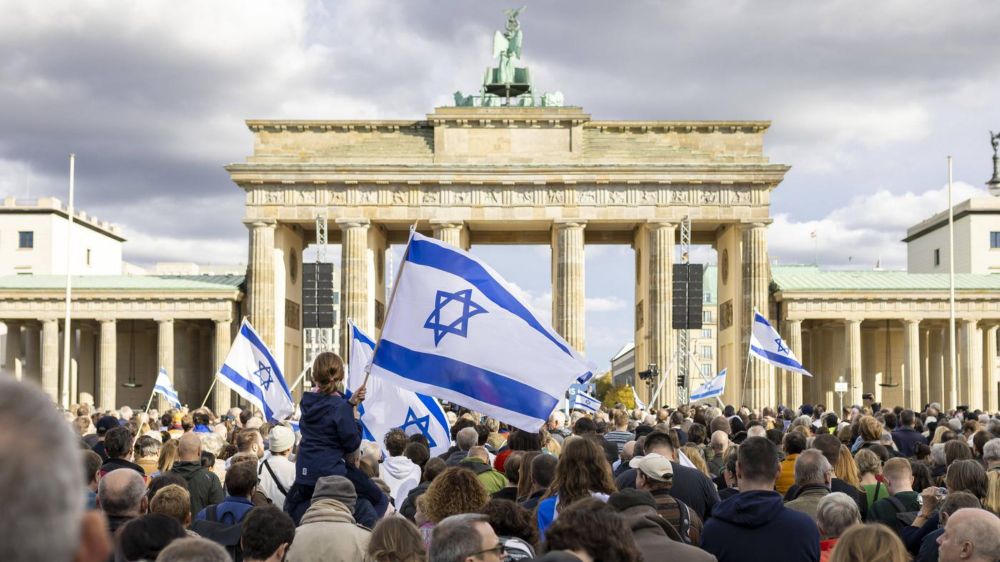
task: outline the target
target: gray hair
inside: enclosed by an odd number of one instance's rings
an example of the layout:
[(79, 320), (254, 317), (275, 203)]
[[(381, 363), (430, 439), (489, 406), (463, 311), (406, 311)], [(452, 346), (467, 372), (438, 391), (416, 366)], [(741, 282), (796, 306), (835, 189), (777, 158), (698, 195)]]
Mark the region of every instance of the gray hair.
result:
[(931, 446), (931, 459), (934, 465), (941, 466), (945, 466), (947, 463), (947, 459), (945, 451), (945, 443), (938, 443)]
[(200, 437), (203, 451), (208, 452), (218, 457), (227, 444), (225, 438), (217, 433), (212, 432), (210, 433), (200, 433), (199, 436)]
[(752, 426), (747, 432), (747, 437), (762, 437), (766, 438), (766, 429), (762, 426)]
[(151, 437), (143, 435), (137, 438), (134, 445), (136, 458), (145, 458), (157, 456), (162, 444)]
[(428, 553), (428, 562), (460, 562), (473, 553), (480, 551), (482, 547), (482, 538), (474, 525), (480, 522), (488, 524), (488, 517), (483, 514), (466, 513), (447, 517), (437, 524), (433, 531), (431, 543)]
[(467, 427), (458, 431), (456, 438), (456, 445), (463, 451), (467, 451), (478, 444), (478, 440), (479, 438), (477, 430), (473, 427)]
[(710, 444), (712, 449), (718, 452), (724, 452), (728, 447), (730, 442), (728, 434), (720, 430), (718, 430), (711, 434)]
[(100, 479), (98, 490), (98, 499), (102, 510), (109, 516), (137, 515), (147, 490), (144, 479), (137, 471), (126, 468), (119, 468), (108, 473)]
[(808, 484), (826, 484), (825, 475), (832, 470), (832, 466), (822, 453), (822, 452), (816, 449), (806, 449), (796, 459), (794, 465), (795, 484), (800, 486)]
[(156, 562), (231, 562), (231, 558), (222, 546), (210, 540), (202, 538), (184, 538), (175, 540), (162, 550), (156, 558)]
[(0, 435), (0, 462), (5, 467), (0, 473), (0, 489), (6, 506), (0, 513), (0, 525), (5, 537), (3, 558), (9, 560), (71, 560), (80, 544), (80, 524), (84, 509), (80, 475), (79, 438), (57, 410), (51, 399), (33, 384), (19, 382), (8, 376), (0, 376), (0, 427), (6, 428)]
[(817, 523), (823, 535), (829, 538), (839, 537), (846, 529), (853, 525), (861, 522), (858, 505), (850, 496), (841, 492), (834, 492), (820, 499), (817, 508)]
[(989, 462), (1000, 461), (1000, 438), (992, 438), (983, 446), (983, 460)]

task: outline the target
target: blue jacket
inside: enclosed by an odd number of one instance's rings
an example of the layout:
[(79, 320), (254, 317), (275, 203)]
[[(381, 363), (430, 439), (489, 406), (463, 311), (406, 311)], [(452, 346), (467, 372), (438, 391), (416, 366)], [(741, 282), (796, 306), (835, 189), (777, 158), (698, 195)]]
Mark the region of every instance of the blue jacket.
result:
[(773, 560), (785, 562), (816, 562), (820, 560), (819, 535), (816, 524), (808, 515), (784, 507), (781, 495), (773, 491), (749, 491), (740, 493), (717, 504), (714, 508), (711, 517), (705, 522), (702, 534), (702, 548), (717, 557), (719, 562)]
[(914, 457), (916, 444), (928, 444), (927, 438), (912, 428), (908, 427), (901, 427), (894, 430), (891, 434), (893, 440), (899, 452), (902, 457)]
[(353, 407), (340, 395), (328, 395), (315, 392), (303, 394), (301, 402), (300, 432), (302, 436), (299, 453), (296, 460), (296, 484), (314, 486), (319, 477), (331, 475), (346, 475), (344, 456), (361, 445), (361, 425), (355, 420)]
[[(232, 525), (240, 523), (246, 515), (254, 506), (252, 502), (248, 498), (227, 496), (222, 502), (216, 505), (216, 516), (218, 522), (224, 523)], [(209, 507), (200, 510), (194, 520), (206, 520)]]

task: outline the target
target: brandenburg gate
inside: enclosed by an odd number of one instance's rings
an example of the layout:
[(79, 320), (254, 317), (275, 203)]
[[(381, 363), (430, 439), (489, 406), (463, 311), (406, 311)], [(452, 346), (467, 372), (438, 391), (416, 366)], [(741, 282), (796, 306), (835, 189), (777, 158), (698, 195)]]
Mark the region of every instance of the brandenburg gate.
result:
[[(300, 267), (303, 248), (314, 241), (315, 220), (322, 215), (330, 219), (330, 243), (341, 243), (341, 324), (350, 318), (369, 333), (378, 334), (385, 311), (386, 253), (390, 244), (405, 242), (410, 227), (464, 248), (481, 244), (550, 244), (554, 327), (576, 348), (584, 353), (584, 249), (586, 244), (629, 244), (635, 251), (635, 325), (636, 365), (655, 363), (663, 370), (673, 361), (674, 332), (671, 328), (671, 272), (681, 219), (691, 217), (692, 244), (710, 244), (718, 251), (719, 368), (729, 368), (726, 403), (738, 403), (746, 359), (748, 325), (753, 309), (768, 310), (769, 269), (766, 238), (771, 194), (789, 168), (768, 162), (762, 147), (767, 121), (599, 121), (578, 107), (458, 106), (437, 108), (423, 119), (327, 121), (248, 120), (254, 138), (253, 154), (244, 162), (227, 166), (233, 180), (246, 194), (245, 223), (249, 230), (248, 315), (265, 341), (283, 357), (286, 374), (300, 371), (302, 338), (297, 315), (302, 306)], [(749, 365), (746, 402), (758, 407), (777, 403), (773, 369), (755, 361)], [(676, 381), (668, 380), (661, 400), (676, 405)]]

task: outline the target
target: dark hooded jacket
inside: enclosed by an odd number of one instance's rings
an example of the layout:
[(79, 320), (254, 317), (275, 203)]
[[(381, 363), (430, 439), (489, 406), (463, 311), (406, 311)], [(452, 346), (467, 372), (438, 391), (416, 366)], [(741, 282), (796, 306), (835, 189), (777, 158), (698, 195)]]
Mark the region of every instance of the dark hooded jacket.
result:
[(170, 472), (179, 475), (187, 481), (191, 504), (191, 515), (197, 515), (201, 510), (209, 505), (220, 503), (224, 500), (225, 496), (221, 483), (216, 475), (202, 466), (200, 462), (188, 461), (176, 461)]
[(361, 443), (361, 425), (354, 417), (354, 409), (348, 401), (338, 394), (329, 395), (316, 392), (310, 392), (303, 395), (301, 402), (301, 410), (300, 429), (302, 437), (299, 451), (296, 461), (296, 484), (312, 487), (320, 477), (332, 475), (345, 476), (345, 455), (357, 449)]
[(662, 517), (655, 513), (654, 509), (649, 509), (647, 513), (638, 511), (625, 515), (626, 523), (630, 528), (635, 539), (636, 544), (643, 556), (643, 560), (669, 560), (679, 562), (712, 562), (716, 560), (714, 556), (696, 547), (680, 542), (680, 536), (675, 528)]
[(820, 558), (819, 535), (816, 525), (808, 515), (784, 507), (781, 495), (773, 491), (750, 491), (740, 493), (716, 505), (710, 518), (705, 524), (702, 536), (702, 548), (716, 556), (720, 562), (779, 560), (783, 562), (818, 562)]

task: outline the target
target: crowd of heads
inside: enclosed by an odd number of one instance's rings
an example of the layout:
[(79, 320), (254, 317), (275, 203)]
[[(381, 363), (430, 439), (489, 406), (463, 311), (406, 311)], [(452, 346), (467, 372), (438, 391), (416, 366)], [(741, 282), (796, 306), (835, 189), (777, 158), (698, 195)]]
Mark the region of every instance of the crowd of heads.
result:
[[(759, 409), (689, 405), (645, 411), (618, 405), (592, 413), (555, 411), (537, 431), (521, 430), (464, 409), (449, 411), (451, 443), (435, 444), (419, 431), (391, 430), (382, 439), (342, 452), (343, 471), (318, 478), (310, 487), (304, 513), (290, 514), (284, 508), (299, 491), (295, 467), (300, 437), (290, 426), (269, 423), (249, 408), (228, 410), (100, 411), (86, 403), (61, 414), (44, 394), (29, 384), (2, 377), (0, 384), (0, 436), (6, 456), (0, 478), (7, 508), (0, 513), (0, 526), (6, 534), (4, 560), (104, 561), (325, 560), (423, 561), (512, 560), (625, 561), (648, 560), (810, 560), (903, 562), (909, 560), (1000, 560), (1000, 419), (993, 413), (926, 405), (921, 411), (865, 405), (832, 412), (820, 404)], [(339, 357), (326, 355), (313, 374), (317, 392), (341, 397), (345, 369)]]

